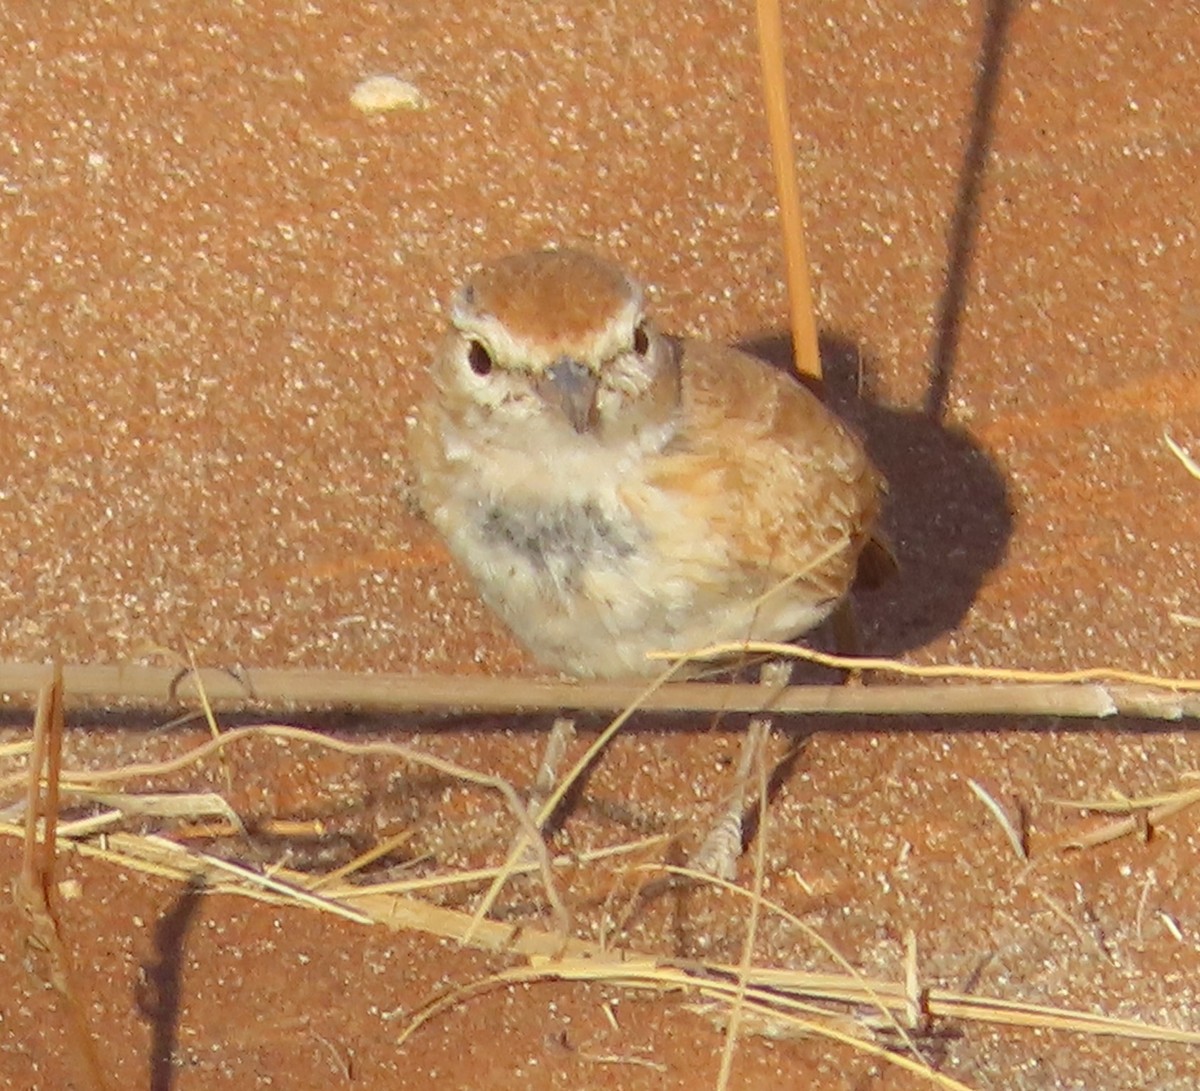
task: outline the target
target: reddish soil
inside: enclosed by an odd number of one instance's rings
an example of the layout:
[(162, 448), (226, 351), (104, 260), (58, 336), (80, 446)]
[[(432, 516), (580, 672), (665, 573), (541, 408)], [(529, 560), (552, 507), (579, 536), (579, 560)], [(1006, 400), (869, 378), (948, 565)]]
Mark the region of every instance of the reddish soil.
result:
[[(17, 0), (0, 18), (5, 84), (0, 162), (0, 364), (0, 661), (157, 661), (190, 647), (203, 664), (536, 675), (404, 501), (405, 427), (451, 287), (473, 262), (530, 244), (581, 243), (622, 260), (650, 285), (664, 326), (782, 355), (786, 303), (749, 3), (289, 5), (264, 3), (64, 7)], [(861, 600), (867, 648), (911, 659), (1050, 669), (1109, 664), (1175, 675), (1200, 674), (1200, 487), (1163, 443), (1164, 431), (1200, 458), (1200, 249), (1200, 36), (1192, 3), (886, 5), (846, 0), (788, 7), (790, 94), (831, 396), (862, 428), (892, 486), (889, 519), (905, 571), (892, 589)], [(1102, 1012), (1199, 1032), (1200, 823), (1186, 810), (1144, 837), (1066, 853), (1060, 843), (1096, 822), (1052, 801), (1166, 792), (1200, 766), (1200, 742), (1179, 723), (894, 719), (781, 724), (811, 735), (784, 775), (767, 823), (767, 890), (867, 975), (900, 977), (905, 933), (916, 934), (921, 984)], [(68, 856), (63, 921), (106, 1072), (115, 1088), (715, 1087), (724, 1033), (680, 996), (559, 983), (494, 990), (438, 1017), (398, 1049), (402, 1018), (434, 994), (512, 963), (447, 941), (219, 895)], [(309, 847), (254, 836), (225, 850), (250, 864), (326, 869), (403, 828), (439, 870), (495, 862), (511, 834), (492, 798), (391, 764), (257, 741), (231, 753), (232, 802), (243, 820), (323, 817), (330, 836)], [(617, 739), (586, 783), (555, 845), (577, 849), (662, 831), (693, 848), (725, 786), (740, 740), (738, 724), (644, 716)], [(1200, 1083), (1197, 1048), (944, 1022), (926, 1048), (944, 1071), (974, 1088), (1192, 1089)], [(61, 1007), (15, 908), (0, 917), (0, 1086), (82, 1088)], [(545, 719), (294, 718), (348, 737), (399, 740), (528, 785)], [(729, 1086), (894, 1090), (928, 1083), (818, 1037), (784, 1041), (744, 1032)], [(654, 953), (737, 960), (746, 928), (742, 906), (716, 891), (651, 900), (627, 921), (622, 943)], [(178, 752), (205, 737), (195, 724), (161, 730), (175, 714), (71, 710), (67, 762), (103, 766)], [(801, 932), (770, 919), (759, 934), (758, 960), (793, 968), (835, 969)], [(426, 106), (366, 116), (349, 102), (358, 81), (382, 72), (413, 81)], [(968, 786), (972, 778), (1027, 821), (1032, 863), (1021, 860)], [(581, 935), (597, 927), (604, 889), (584, 874), (567, 887)], [(4, 743), (29, 738), (29, 700), (16, 694), (0, 714)], [(158, 786), (224, 789), (224, 771), (213, 763)], [(536, 886), (518, 886), (500, 908), (517, 919)], [(15, 874), (21, 846), (9, 837), (0, 850)]]

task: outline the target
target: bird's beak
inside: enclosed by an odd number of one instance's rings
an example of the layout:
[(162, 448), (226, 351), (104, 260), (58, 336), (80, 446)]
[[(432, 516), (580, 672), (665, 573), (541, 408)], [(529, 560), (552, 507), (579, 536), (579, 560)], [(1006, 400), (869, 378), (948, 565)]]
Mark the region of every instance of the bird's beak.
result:
[(591, 430), (596, 420), (596, 394), (599, 380), (582, 362), (569, 357), (562, 357), (551, 366), (537, 384), (538, 392), (546, 403), (561, 410), (578, 433), (585, 433)]

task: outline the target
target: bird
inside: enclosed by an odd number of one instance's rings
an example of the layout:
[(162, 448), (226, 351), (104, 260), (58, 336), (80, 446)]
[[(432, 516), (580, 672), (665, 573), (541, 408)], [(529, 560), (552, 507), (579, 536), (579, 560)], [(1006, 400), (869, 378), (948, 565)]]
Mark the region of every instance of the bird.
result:
[(874, 586), (895, 566), (879, 524), (885, 484), (854, 431), (798, 380), (731, 346), (664, 334), (648, 310), (644, 286), (620, 266), (588, 250), (557, 248), (510, 253), (471, 272), (453, 297), (444, 334), (433, 356), (428, 393), (419, 404), (408, 439), (417, 503), (487, 603), (542, 666), (581, 679), (621, 679), (658, 674), (663, 666), (651, 653), (749, 640), (792, 641), (827, 619), (856, 582)]

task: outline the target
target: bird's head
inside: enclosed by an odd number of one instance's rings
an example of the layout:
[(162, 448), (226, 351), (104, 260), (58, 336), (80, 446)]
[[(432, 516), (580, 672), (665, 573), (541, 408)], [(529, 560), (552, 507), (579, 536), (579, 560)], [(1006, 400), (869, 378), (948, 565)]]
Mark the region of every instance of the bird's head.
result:
[(679, 406), (678, 351), (673, 341), (659, 333), (645, 312), (643, 289), (614, 264), (582, 251), (563, 249), (518, 253), (478, 269), (459, 289), (450, 308), (450, 327), (435, 359), (434, 376), (445, 408), (465, 427), (475, 426), (502, 443), (510, 434), (514, 444), (624, 444), (670, 428)]

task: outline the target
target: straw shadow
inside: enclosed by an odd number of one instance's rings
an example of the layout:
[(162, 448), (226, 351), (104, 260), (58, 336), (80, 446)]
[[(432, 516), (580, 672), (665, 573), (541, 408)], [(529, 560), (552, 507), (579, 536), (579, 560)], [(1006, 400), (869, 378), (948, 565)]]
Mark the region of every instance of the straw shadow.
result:
[[(971, 606), (985, 577), (1004, 557), (1012, 529), (1012, 515), (1006, 482), (991, 459), (967, 433), (932, 418), (925, 409), (888, 408), (873, 400), (871, 386), (872, 360), (855, 342), (837, 334), (822, 335), (823, 400), (861, 434), (871, 456), (889, 482), (883, 523), (900, 565), (899, 575), (883, 588), (856, 597), (866, 652), (896, 656), (956, 627)], [(784, 334), (756, 338), (738, 346), (779, 369), (791, 369), (791, 336)]]
[(973, 106), (969, 136), (959, 177), (956, 201), (949, 234), (946, 279), (937, 307), (930, 382), (925, 401), (926, 414), (937, 422), (944, 419), (945, 405), (955, 365), (979, 221), (979, 204), (992, 140), (1002, 67), (1012, 17), (1016, 5), (1014, 0), (986, 0), (981, 43), (973, 94)]
[(158, 960), (141, 966), (142, 977), (135, 995), (138, 1010), (151, 1026), (152, 1036), (150, 1059), (150, 1091), (169, 1091), (174, 1083), (174, 1057), (176, 1049), (182, 996), (181, 988), (184, 941), (204, 892), (202, 880), (192, 880), (170, 910), (160, 918), (155, 927), (155, 949)]

